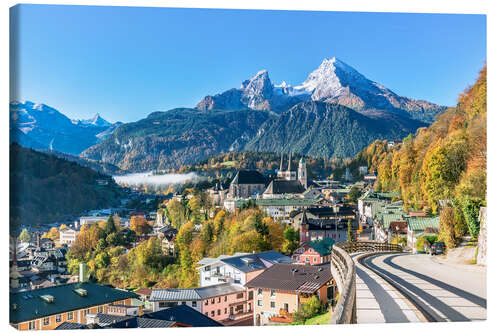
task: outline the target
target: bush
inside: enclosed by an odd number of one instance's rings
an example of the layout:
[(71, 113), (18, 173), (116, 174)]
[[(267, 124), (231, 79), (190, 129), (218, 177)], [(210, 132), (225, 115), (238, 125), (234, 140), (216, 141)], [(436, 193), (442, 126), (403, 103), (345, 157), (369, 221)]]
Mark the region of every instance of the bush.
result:
[(294, 319), (295, 321), (304, 323), (306, 320), (319, 314), (322, 312), (323, 308), (320, 302), (318, 297), (315, 295), (311, 296), (306, 302), (300, 305), (298, 311), (294, 313)]

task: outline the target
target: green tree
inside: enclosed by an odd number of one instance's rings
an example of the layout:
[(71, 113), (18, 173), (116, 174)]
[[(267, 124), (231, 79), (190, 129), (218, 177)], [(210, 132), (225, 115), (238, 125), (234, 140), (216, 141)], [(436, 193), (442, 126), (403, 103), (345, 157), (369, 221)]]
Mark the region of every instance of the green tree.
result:
[(23, 241), (21, 242), (26, 242), (26, 243), (30, 242), (31, 238), (31, 237), (27, 229), (23, 229), (20, 234), (19, 236), (19, 240)]
[(354, 242), (354, 237), (352, 229), (352, 223), (351, 219), (348, 220), (347, 229), (347, 242), (349, 243)]
[(116, 232), (117, 231), (114, 220), (112, 215), (110, 215), (107, 220), (104, 230), (106, 235), (109, 235)]

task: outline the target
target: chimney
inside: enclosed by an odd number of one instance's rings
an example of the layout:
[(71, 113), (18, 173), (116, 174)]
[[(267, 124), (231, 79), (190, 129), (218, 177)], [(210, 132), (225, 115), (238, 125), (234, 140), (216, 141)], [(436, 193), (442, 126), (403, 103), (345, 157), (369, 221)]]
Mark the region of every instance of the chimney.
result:
[(88, 282), (88, 278), (87, 267), (85, 263), (80, 263), (79, 270), (79, 283)]

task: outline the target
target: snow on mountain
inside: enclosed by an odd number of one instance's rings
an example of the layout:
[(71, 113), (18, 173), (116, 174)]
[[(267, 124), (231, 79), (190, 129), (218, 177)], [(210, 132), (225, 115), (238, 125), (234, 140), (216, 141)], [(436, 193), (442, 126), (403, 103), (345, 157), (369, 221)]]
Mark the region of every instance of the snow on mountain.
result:
[(76, 124), (91, 126), (104, 127), (108, 127), (112, 125), (113, 124), (109, 122), (102, 118), (99, 114), (100, 113), (96, 113), (91, 119), (83, 120), (72, 120), (73, 123)]
[(280, 84), (272, 84), (267, 70), (261, 70), (250, 79), (243, 82), (239, 89), (234, 89), (212, 96), (206, 96), (196, 107), (201, 110), (224, 109), (235, 109), (248, 108), (258, 110), (271, 110), (280, 113), (294, 105), (306, 100), (321, 101), (340, 104), (361, 112), (370, 112), (374, 110), (404, 114), (412, 118), (429, 122), (445, 107), (424, 101), (417, 101), (410, 98), (399, 96), (380, 84), (368, 79), (346, 63), (334, 57), (330, 59), (324, 59), (318, 68), (309, 74), (302, 84), (295, 86), (291, 86), (284, 81)]
[(39, 149), (53, 149), (62, 152), (72, 154), (77, 154), (100, 141), (108, 135), (119, 126), (119, 123), (115, 124), (111, 124), (97, 114), (92, 119), (80, 121), (76, 120), (72, 120), (54, 108), (41, 103), (34, 103), (30, 101), (12, 101), (10, 104), (10, 131), (11, 141), (15, 141), (24, 146)]

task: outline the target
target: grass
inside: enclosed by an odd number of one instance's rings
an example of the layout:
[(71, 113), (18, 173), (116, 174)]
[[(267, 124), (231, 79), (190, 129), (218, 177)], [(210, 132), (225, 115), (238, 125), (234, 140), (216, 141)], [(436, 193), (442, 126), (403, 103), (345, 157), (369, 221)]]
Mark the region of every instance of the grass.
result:
[(331, 314), (328, 310), (327, 312), (308, 319), (305, 321), (305, 325), (322, 325), (329, 324), (331, 318)]

